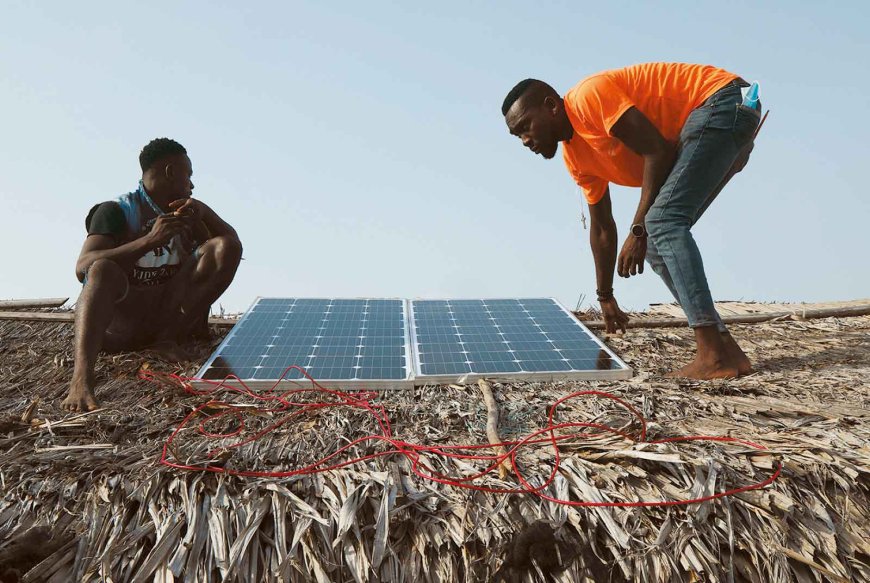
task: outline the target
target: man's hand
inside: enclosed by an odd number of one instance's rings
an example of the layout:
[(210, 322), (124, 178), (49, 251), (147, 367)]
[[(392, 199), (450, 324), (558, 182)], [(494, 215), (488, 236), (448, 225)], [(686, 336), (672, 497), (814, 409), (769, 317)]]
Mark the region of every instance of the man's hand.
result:
[(617, 272), (619, 276), (628, 278), (633, 275), (642, 274), (644, 267), (644, 261), (647, 250), (647, 241), (646, 237), (637, 237), (633, 235), (629, 235), (624, 244), (618, 258), (617, 265)]
[(174, 211), (173, 213), (176, 217), (180, 217), (187, 220), (191, 223), (202, 219), (206, 214), (208, 207), (200, 200), (192, 198), (178, 199), (169, 203), (169, 207)]
[(618, 329), (625, 332), (629, 318), (619, 307), (614, 297), (609, 299), (600, 301), (601, 310), (604, 318), (607, 333), (615, 333)]
[(149, 244), (153, 247), (157, 247), (166, 244), (176, 235), (180, 234), (190, 228), (184, 218), (172, 215), (160, 215), (155, 221), (148, 235)]
[(198, 241), (201, 236), (207, 239), (220, 236), (229, 237), (240, 243), (238, 235), (231, 226), (218, 216), (216, 212), (200, 200), (192, 198), (184, 198), (170, 202), (169, 207), (173, 210), (173, 214), (185, 222), (192, 230), (193, 235)]

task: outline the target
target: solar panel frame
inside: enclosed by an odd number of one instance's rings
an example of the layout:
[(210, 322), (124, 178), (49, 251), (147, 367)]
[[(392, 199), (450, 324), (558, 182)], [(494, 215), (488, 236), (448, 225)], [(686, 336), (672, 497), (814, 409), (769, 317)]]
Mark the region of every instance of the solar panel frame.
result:
[[(411, 320), (409, 325), (415, 366), (415, 385), (475, 382), (480, 379), (512, 381), (549, 382), (579, 380), (621, 380), (630, 378), (634, 375), (632, 369), (598, 338), (564, 306), (554, 298), (502, 298), (456, 299), (418, 299), (410, 300), (407, 312)], [(525, 370), (481, 372), (460, 369), (458, 365), (452, 371), (441, 374), (428, 374), (423, 372), (426, 365), (421, 348), (420, 334), (424, 332), (435, 337), (441, 337), (445, 343), (453, 341), (456, 333), (448, 331), (445, 320), (433, 319), (438, 325), (423, 329), (418, 325), (418, 310), (414, 308), (433, 302), (459, 303), (464, 302), (509, 302), (512, 301), (526, 302), (539, 301), (546, 301), (558, 308), (559, 313), (566, 315), (571, 323), (571, 331), (578, 330), (611, 360), (615, 363), (618, 367), (602, 370), (589, 368), (582, 370), (545, 370), (531, 371)], [(528, 338), (527, 331), (518, 325), (515, 330), (508, 333), (517, 335), (515, 342), (525, 341), (528, 352), (534, 352), (536, 338)], [(441, 360), (447, 366), (457, 364), (454, 359), (445, 358)], [(538, 352), (542, 355), (553, 351), (552, 347)], [(458, 354), (453, 352), (446, 352), (435, 356), (436, 361), (440, 355)], [(509, 364), (505, 369), (513, 368)]]
[[(258, 296), (198, 371), (192, 384), (199, 388), (208, 387), (220, 382), (225, 386), (239, 387), (243, 385), (249, 388), (259, 390), (275, 387), (282, 389), (311, 387), (311, 382), (292, 370), (287, 377), (279, 381), (277, 377), (290, 365), (306, 366), (313, 360), (311, 356), (315, 348), (316, 336), (299, 344), (301, 354), (307, 350), (310, 356), (304, 364), (290, 360), (273, 370), (281, 370), (272, 378), (257, 378), (250, 376), (240, 376), (238, 380), (234, 379), (223, 380), (227, 376), (222, 372), (212, 378), (205, 380), (210, 371), (224, 370), (213, 366), (233, 343), (236, 338), (243, 334), (251, 323), (267, 311), (256, 312), (256, 308), (264, 302), (275, 301), (293, 301), (293, 307), (298, 301), (355, 302), (398, 302), (401, 307), (402, 329), (401, 347), (404, 351), (404, 378), (322, 378), (316, 374), (311, 375), (320, 385), (327, 388), (362, 389), (390, 389), (413, 388), (415, 366), (410, 339), (408, 308), (407, 300), (396, 298), (291, 298)], [(338, 361), (346, 360), (347, 354), (342, 354), (341, 346), (350, 346), (347, 341), (354, 336), (330, 337), (326, 344), (315, 349), (324, 351), (323, 357)], [(392, 340), (378, 342), (367, 346), (363, 344), (356, 345), (361, 357), (364, 350), (371, 349), (373, 359), (389, 359), (389, 344), (393, 344)], [(251, 344), (251, 350), (267, 348), (274, 345)], [(398, 337), (389, 335), (376, 337), (394, 339)], [(308, 318), (312, 322), (316, 322), (316, 318)], [(259, 358), (266, 358), (261, 352)]]

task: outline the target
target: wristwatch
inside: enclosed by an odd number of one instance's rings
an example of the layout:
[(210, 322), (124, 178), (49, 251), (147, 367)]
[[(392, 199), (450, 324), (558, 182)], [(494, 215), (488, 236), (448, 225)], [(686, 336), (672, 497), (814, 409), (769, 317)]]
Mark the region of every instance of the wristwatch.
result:
[(638, 238), (642, 238), (647, 236), (648, 234), (644, 224), (640, 223), (631, 225), (630, 231), (632, 235)]

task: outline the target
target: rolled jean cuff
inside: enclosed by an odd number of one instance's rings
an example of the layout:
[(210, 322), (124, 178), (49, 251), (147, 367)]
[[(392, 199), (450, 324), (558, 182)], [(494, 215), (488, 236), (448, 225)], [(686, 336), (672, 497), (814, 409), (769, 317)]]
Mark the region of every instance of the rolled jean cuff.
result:
[(724, 323), (718, 315), (712, 316), (705, 316), (698, 318), (693, 318), (689, 320), (689, 327), (693, 328), (712, 326), (716, 326), (720, 332), (726, 332), (727, 329)]

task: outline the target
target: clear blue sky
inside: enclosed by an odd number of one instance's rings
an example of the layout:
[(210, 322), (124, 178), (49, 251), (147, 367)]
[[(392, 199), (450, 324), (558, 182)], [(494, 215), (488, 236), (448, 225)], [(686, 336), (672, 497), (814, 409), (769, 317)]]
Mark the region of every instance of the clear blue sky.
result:
[[(582, 231), (580, 197), (561, 161), (536, 158), (508, 134), (498, 108), (514, 82), (533, 75), (564, 91), (589, 73), (639, 62), (667, 60), (715, 64), (762, 83), (762, 101), (772, 110), (747, 169), (732, 182), (695, 229), (715, 298), (810, 301), (860, 298), (870, 296), (867, 167), (870, 162), (870, 10), (864, 2), (250, 2), (4, 2), (0, 33), (0, 114), (4, 152), (0, 158), (0, 228), (5, 251), (0, 298), (78, 295), (73, 266), (85, 234), (83, 220), (91, 205), (134, 189), (140, 175), (137, 153), (151, 137), (172, 136), (187, 147), (194, 163), (196, 194), (238, 229), (246, 255), (236, 281), (220, 302), (228, 310), (244, 310), (256, 295), (430, 297), (553, 296), (573, 307), (580, 295), (594, 296), (595, 284), (588, 232)], [(649, 269), (642, 277), (616, 282), (617, 299), (633, 309), (670, 299), (663, 284)], [(628, 227), (640, 191), (615, 187), (612, 193), (621, 237)]]

